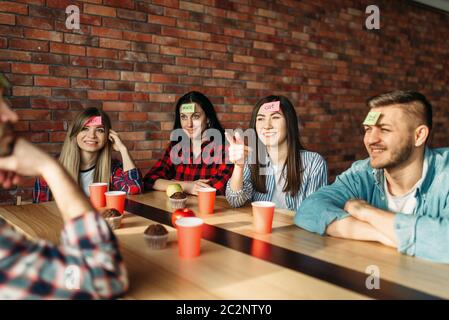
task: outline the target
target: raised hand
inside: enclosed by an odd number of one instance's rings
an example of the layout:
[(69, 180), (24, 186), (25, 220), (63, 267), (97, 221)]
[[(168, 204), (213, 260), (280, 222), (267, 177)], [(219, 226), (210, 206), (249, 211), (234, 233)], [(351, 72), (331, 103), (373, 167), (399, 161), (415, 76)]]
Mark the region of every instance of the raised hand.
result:
[(113, 150), (116, 151), (120, 152), (125, 149), (126, 149), (126, 147), (121, 140), (117, 132), (111, 129), (110, 131), (109, 129), (109, 139), (112, 143)]
[(250, 147), (244, 145), (244, 142), (243, 138), (238, 131), (233, 135), (231, 135), (226, 132), (225, 133), (226, 138), (230, 145), (229, 148), (229, 158), (231, 162), (238, 166), (243, 166), (247, 157), (249, 152), (252, 151)]

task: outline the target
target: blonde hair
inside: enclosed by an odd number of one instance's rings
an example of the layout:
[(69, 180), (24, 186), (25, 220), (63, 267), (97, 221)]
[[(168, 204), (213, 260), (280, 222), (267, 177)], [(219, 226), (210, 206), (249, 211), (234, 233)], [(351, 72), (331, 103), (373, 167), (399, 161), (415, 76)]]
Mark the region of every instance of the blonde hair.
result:
[(77, 183), (79, 183), (80, 161), (80, 149), (77, 143), (77, 135), (83, 128), (87, 120), (95, 116), (101, 116), (105, 131), (106, 139), (106, 144), (99, 152), (96, 163), (93, 182), (104, 182), (109, 183), (111, 171), (111, 154), (112, 144), (108, 138), (111, 127), (110, 117), (103, 111), (93, 107), (84, 110), (76, 115), (68, 130), (59, 159), (60, 163), (64, 166)]

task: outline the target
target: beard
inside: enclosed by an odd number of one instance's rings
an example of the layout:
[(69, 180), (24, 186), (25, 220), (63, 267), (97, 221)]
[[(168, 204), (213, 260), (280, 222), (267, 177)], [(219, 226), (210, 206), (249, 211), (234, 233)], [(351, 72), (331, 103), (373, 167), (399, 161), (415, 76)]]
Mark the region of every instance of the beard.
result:
[(376, 164), (371, 159), (371, 166), (376, 169), (385, 169), (390, 170), (394, 168), (399, 166), (405, 162), (410, 158), (412, 154), (414, 149), (412, 141), (405, 141), (405, 143), (392, 150), (389, 158)]

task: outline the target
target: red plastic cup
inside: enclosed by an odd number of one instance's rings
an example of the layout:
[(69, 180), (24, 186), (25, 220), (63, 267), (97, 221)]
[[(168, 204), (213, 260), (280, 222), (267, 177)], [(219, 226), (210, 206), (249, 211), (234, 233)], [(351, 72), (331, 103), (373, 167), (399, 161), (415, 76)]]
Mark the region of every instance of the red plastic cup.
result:
[(184, 217), (176, 220), (178, 239), (178, 243), (179, 255), (182, 258), (192, 258), (196, 257), (200, 255), (200, 248), (202, 233), (203, 225), (203, 221), (201, 218), (193, 217)]
[(214, 188), (201, 188), (199, 189), (198, 190), (198, 200), (199, 212), (202, 214), (212, 214), (214, 211), (214, 207), (216, 195), (216, 189)]
[(122, 214), (124, 213), (125, 200), (126, 196), (126, 192), (122, 191), (108, 191), (110, 192), (105, 192), (106, 202), (106, 207), (109, 208), (113, 208), (117, 210)]
[(89, 185), (89, 189), (90, 201), (94, 208), (98, 209), (104, 207), (105, 207), (106, 203), (105, 192), (107, 192), (108, 188), (108, 183), (93, 183)]
[(271, 233), (275, 206), (275, 203), (267, 201), (259, 201), (255, 202), (252, 202), (253, 221), (253, 225), (254, 229), (257, 233), (268, 234), (266, 233)]

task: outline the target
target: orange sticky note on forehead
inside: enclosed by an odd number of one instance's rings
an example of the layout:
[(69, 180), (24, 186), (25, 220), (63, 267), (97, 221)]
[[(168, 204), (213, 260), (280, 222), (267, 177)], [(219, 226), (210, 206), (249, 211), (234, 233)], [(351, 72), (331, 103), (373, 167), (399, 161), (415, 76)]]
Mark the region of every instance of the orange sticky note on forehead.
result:
[(268, 102), (263, 104), (260, 109), (261, 111), (266, 113), (271, 112), (279, 112), (280, 108), (280, 101), (276, 101), (272, 102)]
[(89, 118), (84, 125), (87, 126), (101, 126), (102, 124), (102, 120), (101, 116), (96, 116)]

